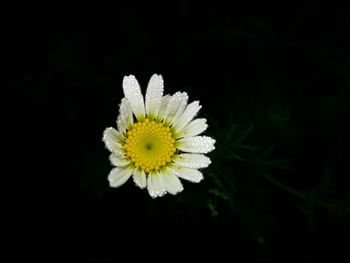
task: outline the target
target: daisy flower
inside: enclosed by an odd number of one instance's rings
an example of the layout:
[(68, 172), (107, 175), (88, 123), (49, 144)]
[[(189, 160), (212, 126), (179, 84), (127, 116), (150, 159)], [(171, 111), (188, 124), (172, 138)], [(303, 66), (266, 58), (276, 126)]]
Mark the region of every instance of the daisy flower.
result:
[(177, 92), (173, 95), (163, 95), (163, 79), (161, 75), (154, 74), (149, 81), (145, 98), (143, 97), (139, 84), (133, 75), (125, 76), (123, 80), (123, 89), (125, 97), (121, 101), (119, 109), (120, 113), (117, 119), (117, 130), (111, 127), (104, 129), (103, 140), (107, 149), (111, 152), (110, 161), (114, 167), (108, 176), (108, 180), (111, 187), (119, 187), (132, 177), (136, 185), (142, 189), (146, 187), (151, 197), (160, 197), (167, 193), (174, 195), (184, 190), (179, 178), (198, 183), (204, 178), (199, 169), (207, 167), (211, 162), (209, 158), (204, 155), (214, 149), (215, 140), (206, 136), (199, 136), (208, 126), (204, 118), (194, 119), (201, 107), (198, 100), (188, 104), (188, 95), (184, 92)]

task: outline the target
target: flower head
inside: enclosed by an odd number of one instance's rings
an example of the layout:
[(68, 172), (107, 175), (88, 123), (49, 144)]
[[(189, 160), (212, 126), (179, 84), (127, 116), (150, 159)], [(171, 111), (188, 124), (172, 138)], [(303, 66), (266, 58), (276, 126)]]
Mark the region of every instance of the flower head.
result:
[(144, 101), (140, 87), (134, 75), (125, 76), (123, 80), (123, 89), (125, 97), (120, 104), (120, 113), (117, 119), (117, 130), (111, 127), (104, 129), (103, 140), (107, 149), (111, 152), (110, 161), (114, 167), (110, 173), (108, 179), (111, 187), (118, 187), (125, 183), (131, 176), (136, 185), (142, 188), (147, 188), (149, 193), (153, 198), (162, 196), (168, 192), (174, 195), (184, 190), (179, 178), (198, 183), (202, 180), (203, 176), (199, 169), (207, 167), (211, 162), (209, 158), (204, 155), (214, 149), (215, 140), (206, 136), (199, 136), (208, 126), (204, 118), (194, 119), (201, 107), (197, 101), (188, 104), (188, 95), (184, 92), (177, 92), (173, 95), (163, 95), (163, 80), (161, 75), (154, 74), (149, 81)]

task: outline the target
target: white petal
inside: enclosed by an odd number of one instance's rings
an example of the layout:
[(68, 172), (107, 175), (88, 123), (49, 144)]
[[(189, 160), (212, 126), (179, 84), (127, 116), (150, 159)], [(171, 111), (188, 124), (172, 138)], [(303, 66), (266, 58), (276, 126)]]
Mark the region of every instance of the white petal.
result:
[(211, 162), (209, 158), (201, 154), (188, 154), (184, 153), (175, 157), (174, 161), (178, 166), (182, 166), (190, 168), (198, 169), (199, 168), (206, 168)]
[[(120, 105), (120, 117), (121, 123), (125, 128), (126, 129), (130, 127), (133, 123), (133, 118), (132, 109), (129, 101), (125, 98), (123, 98)], [(118, 125), (118, 122), (117, 123)]]
[(160, 108), (158, 112), (158, 117), (156, 118), (160, 121), (164, 119), (166, 110), (168, 106), (169, 102), (171, 98), (171, 96), (170, 95), (166, 95), (162, 97), (161, 102)]
[(147, 188), (149, 193), (152, 198), (159, 197), (163, 196), (166, 192), (166, 188), (165, 187), (162, 175), (157, 172), (151, 172), (148, 176), (147, 184)]
[(187, 93), (183, 92), (176, 92), (170, 99), (166, 110), (164, 114), (164, 120), (169, 124), (173, 122), (175, 116), (181, 115), (187, 105), (188, 97)]
[(157, 117), (158, 112), (160, 108), (164, 89), (163, 79), (161, 75), (154, 74), (151, 78), (148, 84), (145, 101), (146, 112), (147, 116), (153, 118)]
[(118, 187), (126, 182), (130, 177), (132, 172), (132, 168), (130, 167), (125, 167), (121, 168), (117, 167), (113, 169), (112, 169), (109, 175), (108, 176), (108, 180), (111, 187)]
[(178, 177), (182, 178), (189, 181), (197, 183), (201, 181), (203, 178), (203, 177), (202, 173), (198, 170), (185, 167), (174, 167), (174, 171)]
[(138, 120), (143, 120), (145, 116), (144, 98), (143, 97), (140, 87), (136, 79), (133, 75), (129, 75), (131, 76), (125, 76), (123, 80), (123, 89), (125, 97), (127, 98), (131, 105), (132, 110)]
[(128, 166), (130, 163), (130, 161), (121, 155), (111, 154), (109, 157), (111, 164), (117, 167), (121, 167)]
[(120, 115), (118, 115), (116, 123), (117, 123), (118, 130), (121, 134), (125, 134), (126, 132), (126, 128), (127, 128), (122, 119), (122, 116)]
[(174, 116), (171, 121), (171, 124), (175, 123), (182, 114), (184, 111), (187, 105), (188, 100), (188, 96), (187, 93), (183, 93), (179, 95), (179, 105), (177, 110)]
[(163, 179), (167, 192), (174, 195), (182, 191), (183, 189), (182, 183), (181, 183), (179, 179), (171, 169), (167, 168), (166, 168), (162, 171), (161, 172), (162, 177), (163, 175)]
[(179, 149), (185, 152), (198, 153), (207, 153), (215, 149), (215, 140), (210, 137), (204, 136), (197, 136), (193, 137), (186, 137), (181, 139), (177, 141), (178, 146), (178, 150)]
[(104, 129), (103, 137), (102, 141), (103, 140), (105, 144), (107, 149), (112, 152), (121, 154), (122, 149), (122, 145), (120, 144), (120, 140), (122, 137), (120, 133), (113, 128), (111, 127)]
[(141, 188), (142, 189), (146, 187), (146, 182), (147, 184), (146, 177), (146, 176), (143, 170), (135, 168), (133, 171), (133, 180), (137, 186)]
[(175, 137), (189, 137), (196, 136), (200, 134), (207, 129), (208, 125), (206, 123), (206, 119), (202, 118), (200, 118), (192, 121)]
[(186, 109), (178, 119), (174, 122), (173, 126), (176, 132), (181, 132), (181, 131), (195, 116), (198, 112), (200, 110), (201, 106), (198, 101), (194, 101), (188, 105)]

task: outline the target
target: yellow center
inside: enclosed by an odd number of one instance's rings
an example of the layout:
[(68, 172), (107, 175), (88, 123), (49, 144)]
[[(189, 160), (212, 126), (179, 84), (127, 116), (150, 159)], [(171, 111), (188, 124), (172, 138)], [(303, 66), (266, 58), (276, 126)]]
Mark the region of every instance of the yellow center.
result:
[(125, 142), (123, 146), (127, 156), (133, 163), (135, 167), (139, 167), (147, 173), (153, 170), (159, 170), (163, 166), (170, 162), (172, 157), (176, 151), (175, 143), (175, 139), (169, 127), (164, 126), (162, 123), (158, 123), (152, 120), (151, 122), (147, 117), (144, 121), (134, 123), (128, 131)]

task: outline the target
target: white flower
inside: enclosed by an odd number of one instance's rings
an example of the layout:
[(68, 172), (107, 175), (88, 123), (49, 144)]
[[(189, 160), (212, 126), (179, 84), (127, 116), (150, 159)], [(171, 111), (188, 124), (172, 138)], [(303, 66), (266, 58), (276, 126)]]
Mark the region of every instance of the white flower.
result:
[(183, 187), (179, 178), (198, 183), (202, 180), (203, 176), (199, 169), (207, 167), (211, 162), (209, 158), (204, 155), (214, 149), (215, 140), (206, 136), (199, 136), (208, 126), (204, 118), (194, 119), (201, 107), (197, 101), (188, 104), (188, 95), (184, 92), (177, 92), (173, 95), (163, 95), (163, 80), (161, 75), (154, 74), (149, 81), (145, 98), (145, 102), (136, 78), (132, 75), (123, 77), (123, 89), (125, 96), (120, 103), (120, 113), (117, 119), (117, 130), (110, 127), (104, 130), (103, 139), (107, 149), (111, 152), (110, 161), (115, 167), (108, 176), (110, 187), (118, 187), (126, 182), (131, 176), (136, 185), (142, 188), (147, 187), (149, 193), (153, 198), (162, 196), (168, 192), (174, 195), (182, 191)]

